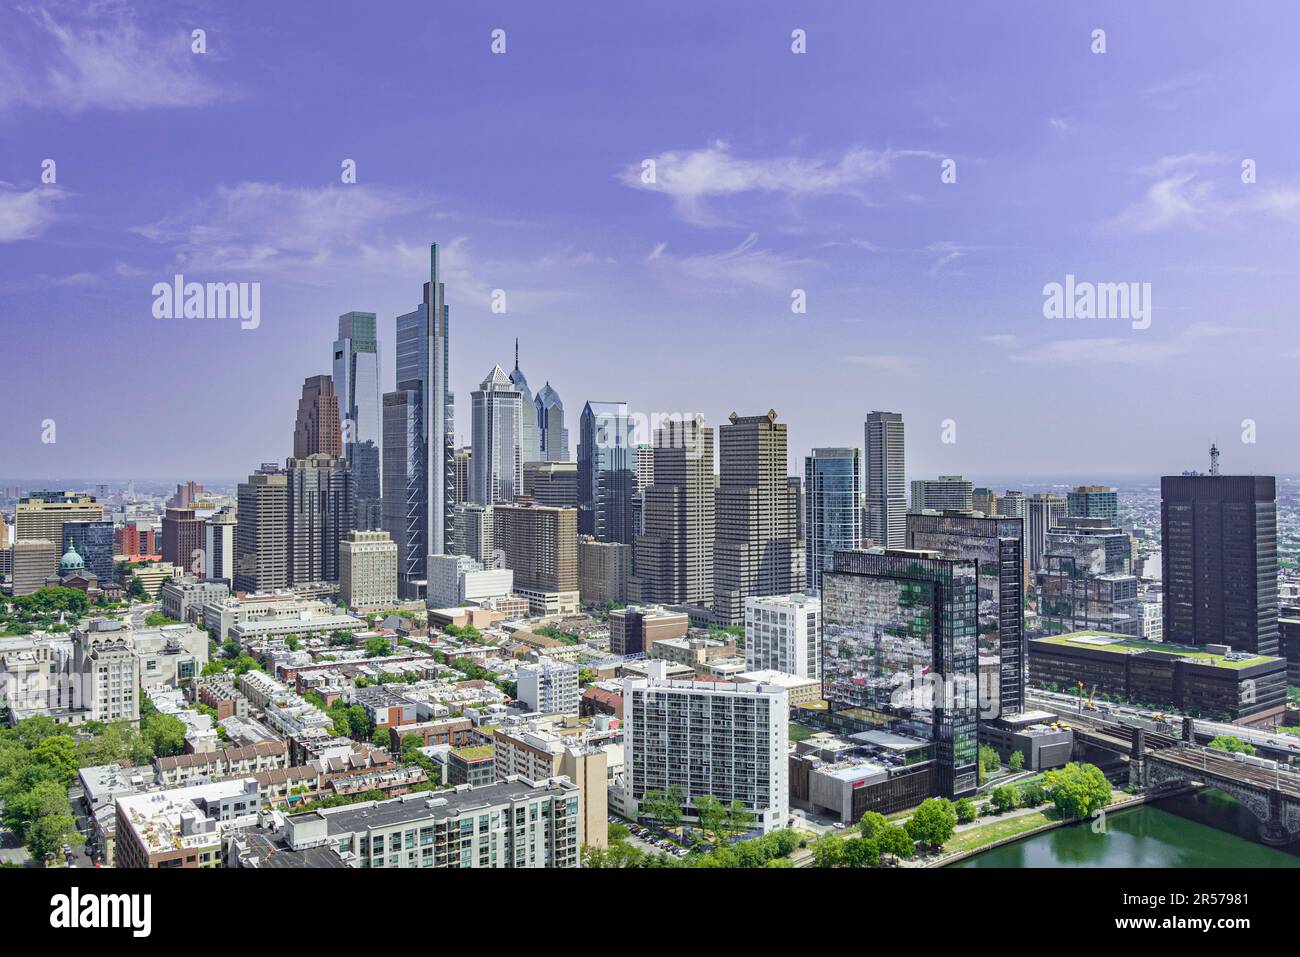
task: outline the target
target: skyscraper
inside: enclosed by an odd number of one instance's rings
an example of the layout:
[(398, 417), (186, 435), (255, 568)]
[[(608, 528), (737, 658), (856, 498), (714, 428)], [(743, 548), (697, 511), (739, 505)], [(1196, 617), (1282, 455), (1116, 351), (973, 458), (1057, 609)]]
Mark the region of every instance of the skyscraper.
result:
[(166, 508), (162, 522), (162, 561), (175, 565), (193, 574), (203, 575), (205, 563), (203, 554), (204, 538), (204, 520), (197, 517), (194, 508)]
[(815, 448), (805, 460), (805, 514), (806, 581), (809, 594), (818, 594), (821, 571), (830, 567), (833, 554), (836, 550), (855, 550), (861, 548), (862, 517), (860, 504), (861, 476), (860, 454), (857, 448)]
[(535, 461), (524, 464), (522, 495), (542, 505), (566, 508), (578, 508), (578, 477), (576, 463), (566, 461), (554, 462)]
[(292, 585), (322, 582), (339, 581), (339, 545), (352, 526), (351, 504), (353, 499), (350, 468), (343, 459), (319, 454), (286, 462), (289, 549), (289, 577)]
[(1025, 556), (1029, 564), (1029, 572), (1034, 573), (1041, 569), (1045, 558), (1049, 531), (1057, 526), (1066, 513), (1067, 505), (1066, 500), (1057, 495), (1039, 492), (1034, 494), (1023, 500), (1025, 536)]
[(920, 479), (911, 481), (911, 513), (918, 513), (928, 510), (945, 511), (949, 510), (968, 511), (973, 510), (973, 483), (958, 476), (940, 476), (936, 479)]
[(565, 426), (564, 409), (563, 402), (548, 380), (534, 399), (537, 418), (541, 458), (548, 461), (570, 461), (568, 430)]
[[(63, 542), (62, 525), (70, 521), (104, 521), (103, 506), (94, 496), (66, 491), (33, 491), (18, 500), (15, 509), (15, 542), (20, 540), (29, 542), (42, 540), (50, 542), (50, 566), (43, 571), (47, 575), (54, 574), (57, 570)], [(40, 553), (30, 548), (27, 553), (29, 560)]]
[(714, 429), (703, 425), (702, 418), (669, 419), (660, 424), (654, 437), (652, 482), (643, 492), (643, 534), (635, 538), (635, 574), (631, 588), (634, 600), (653, 603), (688, 604), (709, 608), (713, 601), (713, 567), (715, 523)]
[(636, 492), (634, 426), (626, 402), (588, 402), (584, 407), (580, 422), (580, 439), (578, 451), (579, 489), (579, 533), (601, 540), (632, 544), (637, 531), (633, 500)]
[(231, 583), (234, 577), (235, 557), (235, 538), (237, 527), (235, 509), (229, 505), (220, 509), (206, 521), (204, 542), (205, 556), (204, 578), (219, 579)]
[(785, 423), (777, 423), (775, 410), (763, 415), (743, 417), (734, 412), (719, 430), (720, 478), (715, 501), (714, 590), (714, 621), (723, 626), (743, 626), (745, 601), (747, 597), (802, 592), (805, 572), (803, 550), (798, 541), (798, 497), (787, 481), (787, 431)]
[(899, 548), (904, 545), (906, 533), (905, 448), (903, 419), (900, 413), (873, 411), (868, 416), (864, 427), (866, 480), (865, 513), (867, 544)]
[(520, 452), (520, 465), (543, 459), (539, 429), (537, 408), (534, 402), (534, 397), (528, 385), (526, 378), (519, 365), (519, 347), (517, 338), (515, 344), (515, 366), (509, 376), (509, 380), (521, 396), (520, 429), (518, 441)]
[(333, 345), (333, 385), (342, 422), (343, 454), (351, 467), (356, 498), (353, 515), (354, 525), (359, 529), (379, 529), (382, 525), (382, 411), (380, 381), (380, 357), (378, 348), (375, 313), (347, 312), (338, 318), (338, 338)]
[(382, 499), (383, 525), (398, 548), (399, 595), (405, 599), (419, 597), (422, 582), (426, 581), (427, 556), (426, 485), (424, 471), (426, 460), (421, 391), (416, 380), (407, 380), (406, 384), (415, 387), (384, 394), (383, 416)]
[(471, 393), (472, 413), (472, 451), (470, 465), (470, 500), (478, 504), (489, 505), (511, 502), (522, 490), (522, 440), (524, 420), (522, 394), (500, 366), (494, 366), (477, 390)]
[(1269, 476), (1229, 476), (1213, 475), (1164, 476), (1161, 480), (1162, 584), (1165, 641), (1192, 645), (1225, 644), (1236, 650), (1265, 655), (1279, 654), (1278, 622), (1276, 478)]
[(235, 536), (235, 571), (233, 587), (235, 591), (264, 592), (287, 588), (291, 583), (289, 564), (289, 525), (287, 476), (282, 472), (259, 471), (237, 487), (237, 526)]
[(981, 691), (981, 716), (987, 718), (1019, 714), (1023, 709), (1023, 690), (1025, 667), (1024, 625), (1023, 524), (1021, 519), (949, 514), (909, 515), (907, 519), (908, 548), (917, 551), (929, 551), (949, 559), (975, 560), (978, 579), (978, 616), (979, 652), (999, 658), (999, 679), (996, 698), (988, 688)]
[(454, 474), (455, 478), (453, 486), (448, 491), (450, 501), (454, 504), (468, 503), (470, 499), (469, 495), (472, 454), (472, 449), (467, 446), (455, 450), (453, 458)]
[[(95, 574), (101, 586), (107, 584), (114, 579), (114, 523), (110, 520), (98, 521), (65, 521), (62, 526), (62, 551), (66, 552), (71, 544), (85, 561), (86, 569)], [(8, 545), (4, 527), (0, 527), (0, 549)]]
[(1074, 517), (1101, 518), (1108, 519), (1112, 525), (1118, 525), (1118, 497), (1115, 489), (1103, 486), (1079, 486), (1067, 494), (1067, 514)]
[(823, 693), (832, 711), (848, 713), (845, 719), (865, 721), (865, 730), (888, 731), (929, 743), (934, 764), (933, 790), (952, 798), (974, 793), (977, 787), (978, 729), (977, 573), (975, 560), (942, 558), (936, 552), (889, 550), (883, 553), (839, 552), (822, 578)]
[(333, 380), (327, 375), (310, 376), (304, 381), (295, 424), (294, 439), (294, 458), (303, 458), (318, 453), (338, 457), (342, 455), (342, 438), (338, 398), (335, 394)]
[(514, 571), (514, 591), (528, 600), (531, 613), (537, 615), (575, 613), (579, 607), (579, 591), (577, 553), (577, 518), (575, 510), (516, 503), (496, 506), (492, 509), (492, 540), (494, 551), (500, 551), (505, 567)]
[[(398, 392), (417, 392), (419, 400), (421, 461), (418, 481), (423, 485), (416, 513), (408, 516), (407, 522), (420, 525), (420, 539), (425, 550), (417, 569), (407, 562), (403, 542), (393, 535), (399, 546), (399, 581), (405, 564), (410, 582), (425, 580), (425, 559), (428, 555), (445, 553), (450, 537), (451, 517), (449, 488), (453, 487), (455, 476), (453, 436), (454, 406), (449, 377), (449, 308), (445, 302), (445, 289), (440, 277), (438, 244), (430, 246), (430, 275), (423, 288), (423, 300), (416, 310), (397, 318), (396, 379)], [(408, 533), (404, 538), (408, 547), (415, 537)]]

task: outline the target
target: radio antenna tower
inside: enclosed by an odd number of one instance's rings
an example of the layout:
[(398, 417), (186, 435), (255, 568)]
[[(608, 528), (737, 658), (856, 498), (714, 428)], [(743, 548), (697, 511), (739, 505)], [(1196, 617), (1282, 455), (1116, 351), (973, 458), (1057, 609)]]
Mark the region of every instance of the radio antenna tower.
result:
[(1219, 476), (1219, 451), (1216, 444), (1212, 443), (1210, 449), (1210, 469), (1209, 474), (1212, 476)]

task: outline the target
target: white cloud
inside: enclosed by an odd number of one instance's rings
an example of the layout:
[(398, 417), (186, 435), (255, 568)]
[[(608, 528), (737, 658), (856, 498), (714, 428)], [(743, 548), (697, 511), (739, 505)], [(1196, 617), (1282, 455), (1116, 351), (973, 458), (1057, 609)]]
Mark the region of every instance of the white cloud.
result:
[(1106, 337), (1058, 339), (1009, 356), (1012, 361), (1026, 363), (1046, 363), (1072, 365), (1093, 363), (1143, 366), (1159, 364), (1200, 351), (1202, 343), (1243, 332), (1241, 328), (1223, 324), (1193, 323), (1173, 334), (1159, 339), (1145, 331), (1133, 331), (1131, 335)]
[(806, 287), (812, 270), (820, 266), (815, 260), (787, 256), (758, 246), (759, 234), (751, 233), (736, 247), (720, 252), (677, 257), (668, 252), (666, 243), (658, 243), (647, 257), (647, 261), (709, 286), (730, 289), (746, 287), (789, 293), (792, 289)]
[(841, 361), (880, 372), (902, 373), (911, 371), (916, 366), (916, 361), (906, 357), (895, 355), (845, 355), (841, 357)]
[(13, 16), (0, 44), (0, 108), (22, 105), (75, 112), (96, 108), (125, 111), (164, 107), (205, 105), (231, 93), (204, 75), (203, 64), (212, 60), (215, 54), (197, 55), (191, 52), (189, 31), (180, 24), (166, 33), (147, 33), (138, 26), (130, 10), (123, 6), (99, 6), (88, 15), (68, 13), (73, 19), (56, 20), (47, 10), (23, 11), (28, 17)]
[(688, 221), (700, 225), (716, 225), (720, 222), (704, 203), (706, 199), (750, 193), (764, 193), (794, 196), (817, 195), (849, 195), (865, 198), (864, 188), (867, 183), (887, 176), (901, 157), (933, 154), (915, 151), (852, 149), (830, 162), (793, 156), (761, 159), (745, 159), (734, 156), (726, 143), (717, 140), (705, 149), (663, 152), (654, 157), (654, 182), (644, 182), (642, 162), (629, 165), (618, 176), (626, 186), (664, 194), (672, 198), (680, 215)]
[(66, 194), (56, 188), (48, 186), (37, 187), (25, 191), (13, 189), (9, 184), (0, 182), (0, 243), (34, 239), (41, 235), (56, 217), (53, 207), (56, 202), (64, 198)]

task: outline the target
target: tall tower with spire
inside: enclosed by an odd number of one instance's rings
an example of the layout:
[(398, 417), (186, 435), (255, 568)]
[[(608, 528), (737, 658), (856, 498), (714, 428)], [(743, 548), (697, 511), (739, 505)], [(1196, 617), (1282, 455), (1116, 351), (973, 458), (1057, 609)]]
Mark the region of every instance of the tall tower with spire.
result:
[(515, 338), (515, 366), (508, 379), (521, 395), (522, 425), (519, 440), (519, 458), (521, 463), (543, 460), (538, 424), (533, 395), (528, 385), (526, 378), (519, 365), (519, 339)]

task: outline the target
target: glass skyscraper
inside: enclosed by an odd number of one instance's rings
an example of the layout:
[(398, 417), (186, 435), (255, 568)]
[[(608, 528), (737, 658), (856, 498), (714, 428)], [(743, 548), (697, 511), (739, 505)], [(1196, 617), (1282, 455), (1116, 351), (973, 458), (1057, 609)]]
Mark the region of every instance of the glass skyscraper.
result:
[(601, 541), (632, 544), (638, 532), (633, 500), (636, 494), (636, 450), (634, 442), (634, 425), (625, 402), (587, 402), (582, 411), (578, 452), (579, 534), (590, 535)]
[(426, 460), (422, 427), (423, 419), (419, 389), (401, 389), (384, 395), (383, 414), (383, 461), (382, 490), (383, 527), (397, 545), (399, 590), (403, 598), (416, 597), (418, 593), (417, 581), (426, 580), (426, 524), (423, 519), (425, 487), (423, 470)]
[(380, 362), (374, 313), (350, 312), (338, 317), (338, 339), (334, 341), (332, 379), (342, 421), (343, 455), (351, 465), (354, 494), (353, 521), (356, 528), (365, 530), (382, 528), (382, 408), (380, 382)]
[(935, 766), (934, 788), (949, 798), (975, 793), (977, 786), (978, 732), (978, 586), (975, 560), (941, 558), (934, 552), (891, 550), (883, 552), (838, 552), (822, 578), (823, 644), (823, 693), (831, 709), (858, 727), (888, 731), (932, 743)]
[(862, 523), (860, 501), (861, 479), (859, 450), (855, 448), (816, 448), (805, 460), (804, 490), (806, 559), (806, 584), (810, 594), (818, 594), (821, 572), (830, 566), (835, 550), (855, 550), (861, 547)]

